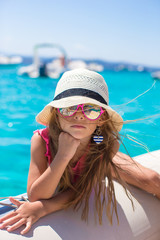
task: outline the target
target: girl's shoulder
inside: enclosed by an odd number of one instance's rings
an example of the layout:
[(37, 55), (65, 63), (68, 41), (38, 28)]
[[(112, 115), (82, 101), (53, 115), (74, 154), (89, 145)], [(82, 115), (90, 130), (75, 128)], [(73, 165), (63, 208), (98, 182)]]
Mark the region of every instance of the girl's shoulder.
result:
[(49, 143), (49, 129), (47, 128), (43, 129), (38, 129), (34, 131), (34, 136), (37, 132), (38, 134), (39, 135), (40, 135), (45, 142), (48, 143)]

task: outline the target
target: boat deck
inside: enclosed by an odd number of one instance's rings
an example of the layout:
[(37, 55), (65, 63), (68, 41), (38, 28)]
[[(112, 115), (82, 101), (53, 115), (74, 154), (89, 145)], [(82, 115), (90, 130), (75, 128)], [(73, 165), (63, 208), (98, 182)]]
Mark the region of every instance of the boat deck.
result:
[[(0, 230), (0, 239), (5, 240), (22, 240), (27, 239), (42, 240), (46, 239), (47, 240), (61, 240), (59, 239), (68, 240), (99, 240), (125, 240), (160, 240), (160, 201), (154, 196), (132, 186), (129, 187), (134, 196), (134, 200), (135, 210), (133, 211), (131, 204), (124, 191), (122, 187), (116, 182), (114, 182), (116, 194), (118, 204), (119, 226), (117, 223), (116, 216), (113, 217), (113, 226), (110, 225), (106, 216), (104, 212), (103, 219), (103, 226), (96, 225), (94, 219), (94, 214), (91, 210), (89, 214), (89, 219), (88, 223), (81, 220), (81, 210), (75, 213), (72, 209), (64, 210), (51, 214), (41, 219), (36, 223), (32, 227), (30, 231), (25, 236), (21, 236), (19, 233), (22, 228), (11, 233), (4, 230)], [(157, 171), (160, 173), (160, 150), (145, 154), (135, 157), (136, 160), (147, 167), (148, 167)], [(12, 209), (4, 206), (0, 208), (0, 212), (1, 216)], [(93, 194), (90, 200), (90, 205), (92, 208), (93, 202)], [(7, 203), (7, 200), (3, 201)]]

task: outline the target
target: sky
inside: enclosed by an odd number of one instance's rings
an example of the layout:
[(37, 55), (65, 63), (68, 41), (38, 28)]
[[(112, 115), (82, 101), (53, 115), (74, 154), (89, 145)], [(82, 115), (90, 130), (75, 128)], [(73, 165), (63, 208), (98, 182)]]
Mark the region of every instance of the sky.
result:
[[(37, 0), (0, 0), (0, 53), (32, 56), (34, 45), (41, 43), (51, 43), (61, 45), (66, 51), (69, 58), (98, 59), (115, 62), (127, 62), (141, 64), (151, 66), (160, 67), (160, 0), (77, 0), (47, 0), (43, 1)], [(40, 54), (52, 56), (58, 54), (57, 49), (42, 49)]]

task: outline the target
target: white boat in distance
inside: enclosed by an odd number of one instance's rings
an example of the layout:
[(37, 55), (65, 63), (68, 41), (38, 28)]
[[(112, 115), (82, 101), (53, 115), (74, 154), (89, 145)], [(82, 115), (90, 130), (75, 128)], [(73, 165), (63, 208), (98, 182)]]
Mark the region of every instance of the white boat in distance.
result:
[(152, 78), (159, 80), (160, 80), (160, 71), (155, 71), (157, 72), (154, 72), (151, 74)]
[(13, 66), (18, 65), (22, 63), (22, 57), (18, 56), (12, 56), (0, 55), (0, 66)]
[[(54, 79), (56, 79), (60, 77), (66, 70), (72, 70), (78, 68), (87, 68), (87, 69), (95, 71), (100, 72), (104, 70), (104, 67), (101, 65), (93, 62), (87, 64), (85, 61), (81, 60), (69, 60), (65, 51), (64, 48), (57, 44), (43, 43), (45, 44), (38, 44), (34, 47), (33, 62), (31, 65), (21, 67), (18, 71), (18, 75), (25, 75), (31, 77), (29, 78), (48, 77)], [(60, 53), (60, 57), (54, 59), (49, 62), (40, 61), (39, 50), (43, 48), (53, 48), (57, 49)]]
[[(54, 44), (45, 43), (43, 44), (38, 44), (34, 47), (33, 62), (32, 64), (28, 66), (24, 66), (19, 69), (18, 72), (19, 75), (25, 75), (31, 77), (29, 78), (47, 77), (55, 79), (57, 78), (65, 71), (67, 62), (67, 56), (65, 51), (60, 45)], [(43, 48), (55, 48), (59, 50), (61, 54), (60, 58), (54, 59), (48, 63), (46, 62), (42, 62), (40, 61), (40, 57), (38, 51)]]

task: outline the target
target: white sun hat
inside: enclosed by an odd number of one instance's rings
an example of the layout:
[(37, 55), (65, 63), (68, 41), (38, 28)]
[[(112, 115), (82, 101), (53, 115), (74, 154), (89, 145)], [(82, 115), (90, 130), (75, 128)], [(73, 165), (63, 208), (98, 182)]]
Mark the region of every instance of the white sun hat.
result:
[(36, 117), (36, 121), (41, 124), (48, 126), (51, 115), (51, 111), (52, 107), (57, 108), (63, 108), (73, 106), (75, 105), (88, 103), (93, 104), (100, 106), (105, 109), (108, 113), (117, 131), (120, 131), (123, 125), (123, 120), (121, 116), (109, 106), (109, 101), (108, 88), (106, 83), (104, 79), (101, 75), (96, 72), (85, 69), (74, 69), (76, 70), (67, 71), (63, 74), (56, 87), (54, 99), (47, 105), (44, 108)]

